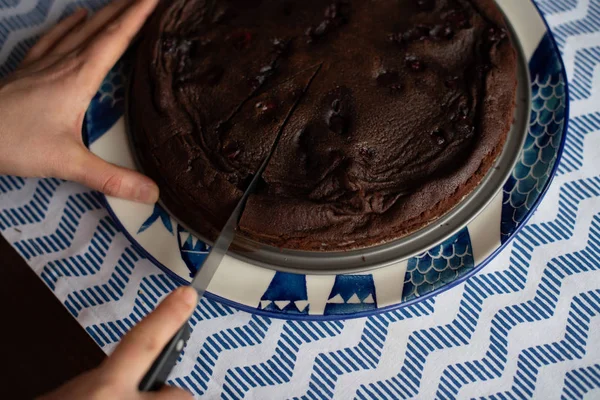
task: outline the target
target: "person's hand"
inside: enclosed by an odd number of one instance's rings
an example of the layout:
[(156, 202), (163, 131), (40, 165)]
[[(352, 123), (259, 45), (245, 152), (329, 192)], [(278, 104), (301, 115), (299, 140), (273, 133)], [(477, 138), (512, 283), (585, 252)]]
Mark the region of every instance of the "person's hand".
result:
[(76, 378), (58, 389), (42, 398), (42, 400), (60, 400), (83, 399), (99, 400), (126, 399), (150, 399), (189, 400), (193, 398), (189, 393), (181, 389), (166, 386), (158, 392), (148, 393), (142, 393), (138, 391), (139, 383), (163, 348), (180, 327), (188, 320), (197, 303), (197, 293), (192, 287), (181, 287), (166, 298), (153, 312), (137, 325), (126, 335), (110, 357), (105, 360), (101, 366)]
[(34, 45), (18, 69), (5, 80), (0, 80), (0, 175), (5, 174), (27, 177), (54, 177), (78, 182), (110, 195), (153, 204), (158, 198), (158, 188), (152, 180), (136, 172), (107, 163), (91, 153), (83, 144), (81, 131), (85, 112), (104, 78), (123, 53), (155, 7), (158, 0), (115, 0), (87, 21), (85, 10), (77, 11), (53, 28)]

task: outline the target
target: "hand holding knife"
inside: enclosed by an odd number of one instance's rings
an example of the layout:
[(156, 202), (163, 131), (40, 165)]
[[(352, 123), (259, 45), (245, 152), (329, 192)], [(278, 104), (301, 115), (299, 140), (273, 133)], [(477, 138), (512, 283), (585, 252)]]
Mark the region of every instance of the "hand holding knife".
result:
[[(270, 150), (224, 226), (207, 257), (204, 261), (190, 285), (197, 290), (199, 300), (203, 296), (212, 279), (234, 239), (237, 227), (248, 197), (254, 191), (276, 148), (280, 138), (282, 130), (280, 130)], [(140, 391), (157, 391), (163, 386), (176, 363), (191, 334), (190, 322), (186, 322), (167, 344), (141, 381), (139, 387)]]

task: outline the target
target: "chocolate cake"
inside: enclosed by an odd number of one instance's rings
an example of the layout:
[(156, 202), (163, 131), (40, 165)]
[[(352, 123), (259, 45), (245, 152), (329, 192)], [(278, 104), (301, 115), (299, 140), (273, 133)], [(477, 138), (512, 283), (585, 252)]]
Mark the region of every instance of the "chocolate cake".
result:
[(184, 223), (207, 238), (215, 238), (279, 133), (281, 138), (256, 192), (249, 198), (240, 223), (240, 233), (260, 242), (287, 248), (324, 251), (363, 247), (394, 240), (419, 228), (450, 210), (481, 181), (502, 149), (513, 118), (516, 88), (516, 54), (502, 15), (493, 0), (172, 0), (162, 2), (145, 27), (135, 58), (130, 107), (132, 131), (142, 169), (160, 185), (162, 202)]

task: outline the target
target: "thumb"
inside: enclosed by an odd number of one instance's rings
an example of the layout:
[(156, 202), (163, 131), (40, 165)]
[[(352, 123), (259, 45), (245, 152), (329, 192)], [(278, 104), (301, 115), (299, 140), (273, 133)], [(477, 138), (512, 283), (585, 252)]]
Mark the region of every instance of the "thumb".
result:
[(74, 169), (63, 178), (74, 181), (99, 191), (109, 196), (117, 197), (144, 203), (153, 204), (158, 200), (159, 190), (156, 184), (149, 178), (135, 171), (114, 165), (103, 160), (86, 149), (82, 148), (76, 160), (78, 161), (73, 163)]

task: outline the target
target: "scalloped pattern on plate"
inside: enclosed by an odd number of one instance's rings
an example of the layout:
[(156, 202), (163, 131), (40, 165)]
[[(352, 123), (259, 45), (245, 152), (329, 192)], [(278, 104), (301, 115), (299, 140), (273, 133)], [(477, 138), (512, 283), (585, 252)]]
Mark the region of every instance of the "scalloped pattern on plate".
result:
[(503, 201), (501, 231), (502, 243), (505, 243), (533, 210), (552, 175), (563, 139), (565, 124), (566, 98), (564, 77), (562, 73), (560, 59), (553, 49), (553, 45), (549, 35), (545, 35), (530, 63), (530, 71), (532, 82), (532, 108), (528, 133), (520, 158), (515, 167), (511, 176), (503, 188)]

